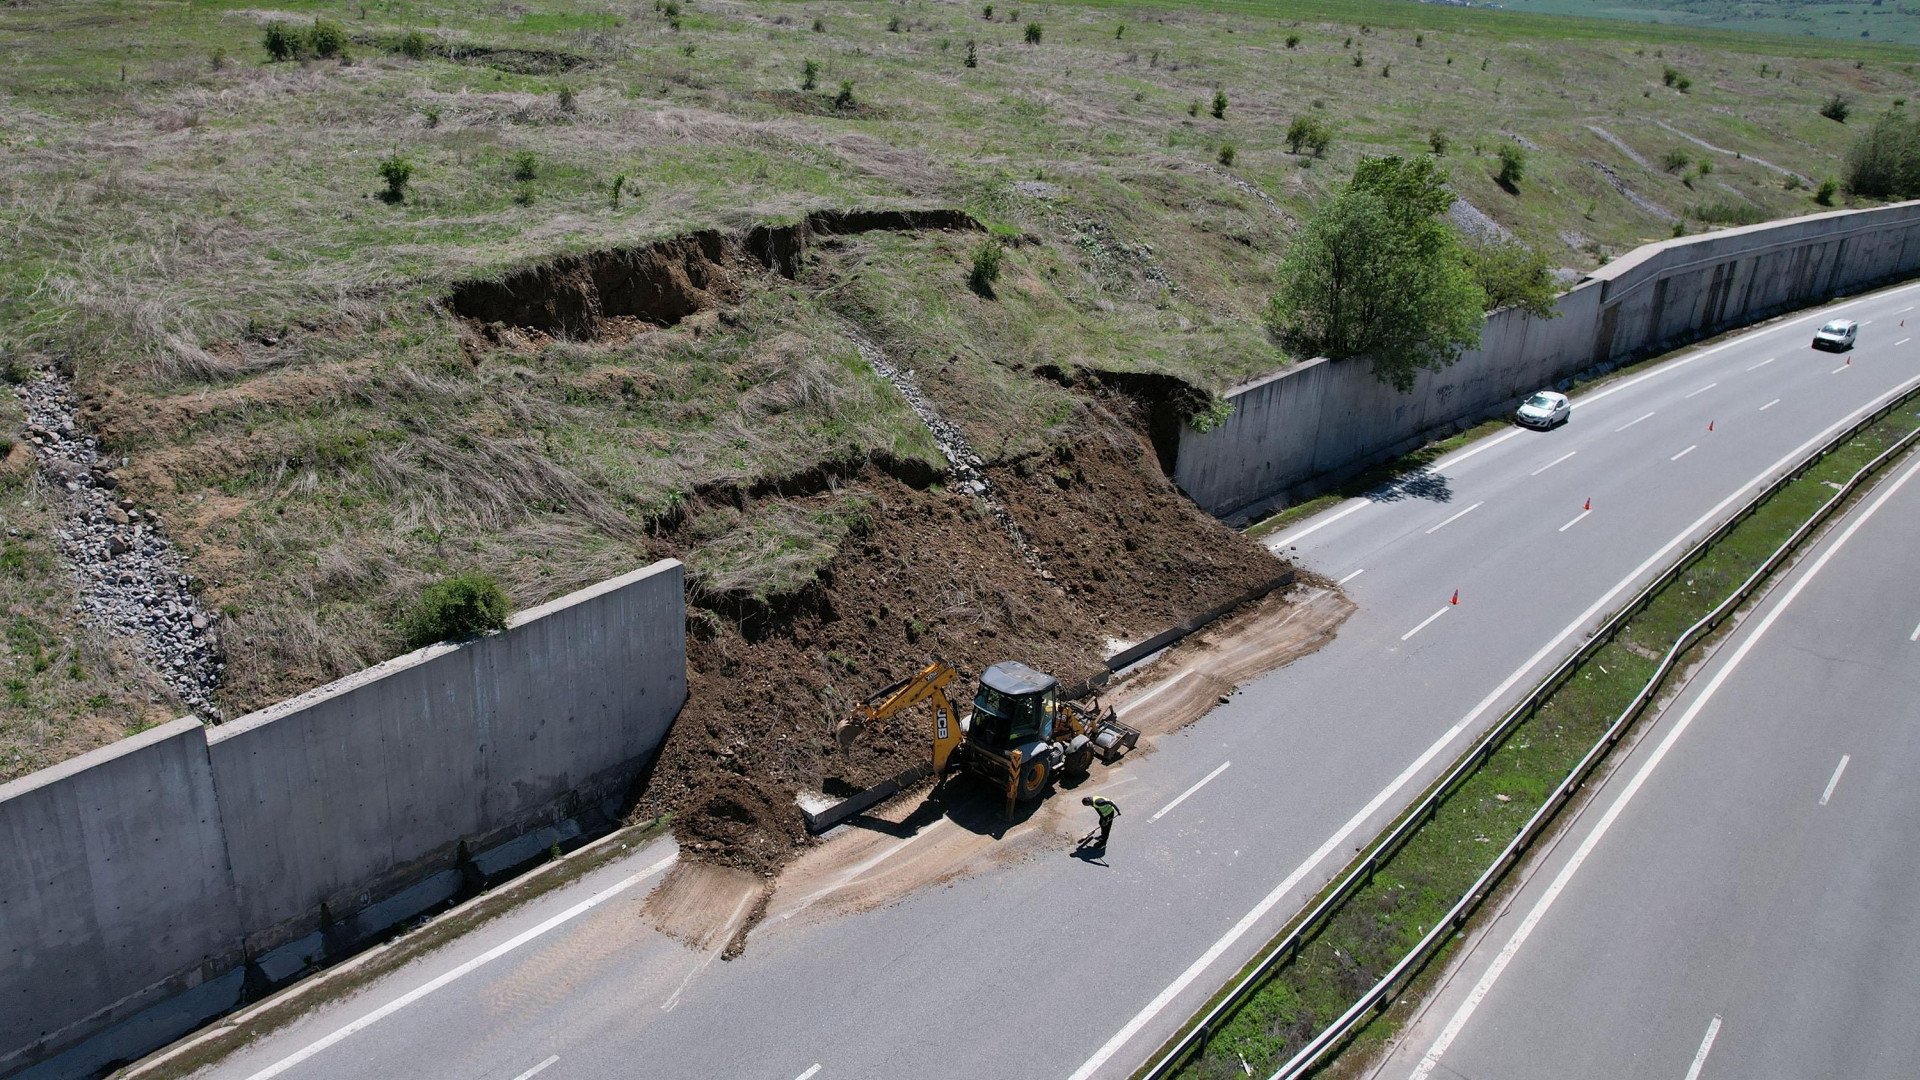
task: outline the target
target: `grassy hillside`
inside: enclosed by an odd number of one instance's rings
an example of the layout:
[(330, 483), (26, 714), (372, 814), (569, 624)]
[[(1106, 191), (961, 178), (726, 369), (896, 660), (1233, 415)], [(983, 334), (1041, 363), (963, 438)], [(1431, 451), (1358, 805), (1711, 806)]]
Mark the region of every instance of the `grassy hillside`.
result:
[(1643, 21), (1685, 28), (1711, 28), (1782, 35), (1817, 37), (1863, 42), (1920, 43), (1920, 9), (1905, 3), (1880, 0), (1840, 3), (1799, 0), (1618, 0), (1600, 5), (1576, 0), (1503, 0), (1501, 7), (1522, 12), (1575, 15)]
[[(665, 553), (687, 558), (703, 595), (765, 602), (804, 588), (838, 553), (849, 513), (712, 511), (769, 478), (814, 491), (854, 478), (873, 455), (923, 486), (940, 459), (926, 428), (862, 355), (856, 335), (881, 347), (994, 464), (1035, 460), (1109, 431), (1125, 410), (1090, 389), (1099, 383), (1152, 397), (1182, 383), (1210, 392), (1287, 363), (1258, 322), (1289, 234), (1362, 154), (1427, 153), (1439, 132), (1467, 228), (1508, 233), (1578, 270), (1674, 228), (1808, 212), (1862, 120), (1915, 93), (1914, 54), (1401, 3), (1028, 4), (790, 3), (677, 0), (672, 4), (230, 3), (78, 2), (1, 7), (0, 344), (13, 371), (55, 364), (73, 376), (84, 421), (116, 464), (122, 492), (163, 518), (222, 628), (228, 712), (254, 707), (397, 651), (405, 605), (436, 575), (471, 567), (493, 572), (524, 607)], [(716, 267), (684, 320), (631, 319), (588, 341), (463, 319), (444, 302), (454, 284), (543, 260), (713, 229), (726, 235), (846, 207), (964, 209), (1009, 241), (1005, 269), (991, 299), (965, 286), (981, 232), (888, 230), (823, 239), (790, 277), (738, 262)], [(24, 465), (0, 475), (0, 508), (21, 552), (9, 585), (39, 598), (12, 611), (0, 776), (14, 774), (175, 707), (133, 663), (67, 664), (87, 638), (70, 615), (72, 586), (47, 540), (59, 491)], [(345, 28), (346, 56), (269, 62), (261, 41), (269, 23), (308, 28), (320, 17)], [(1300, 114), (1323, 116), (1337, 132), (1324, 158), (1289, 154), (1284, 130)], [(1509, 140), (1530, 147), (1527, 177), (1511, 192), (1494, 183), (1495, 149)], [(384, 200), (378, 164), (396, 154), (414, 166), (402, 201)], [(1820, 117), (1817, 107), (1837, 93), (1857, 102), (1851, 126)]]

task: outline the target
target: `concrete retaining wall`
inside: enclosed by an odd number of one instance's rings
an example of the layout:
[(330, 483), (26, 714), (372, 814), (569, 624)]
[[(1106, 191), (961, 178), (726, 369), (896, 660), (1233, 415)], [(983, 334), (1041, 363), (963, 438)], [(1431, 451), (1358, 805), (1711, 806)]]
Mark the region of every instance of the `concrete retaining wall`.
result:
[(1236, 389), (1227, 395), (1235, 410), (1226, 423), (1206, 433), (1183, 429), (1175, 459), (1174, 480), (1199, 505), (1220, 516), (1243, 518), (1317, 483), (1326, 484), (1513, 406), (1526, 394), (1598, 367), (1610, 366), (1920, 270), (1920, 201), (1867, 210), (1832, 212), (1646, 245), (1598, 270), (1557, 302), (1560, 317), (1546, 321), (1509, 309), (1489, 315), (1480, 346), (1443, 371), (1423, 373), (1406, 395), (1378, 383), (1365, 360), (1311, 360)]
[[(0, 1076), (50, 1058), (65, 1047), (118, 1025), (137, 1043), (171, 1040), (177, 1031), (238, 1003), (242, 982), (277, 984), (338, 948), (446, 900), (487, 864), (508, 865), (571, 833), (561, 823), (615, 803), (657, 749), (686, 697), (683, 579), (680, 563), (665, 561), (520, 614), (504, 632), (464, 644), (429, 647), (215, 729), (182, 719), (0, 788)], [(35, 1073), (82, 1075), (78, 1062)]]

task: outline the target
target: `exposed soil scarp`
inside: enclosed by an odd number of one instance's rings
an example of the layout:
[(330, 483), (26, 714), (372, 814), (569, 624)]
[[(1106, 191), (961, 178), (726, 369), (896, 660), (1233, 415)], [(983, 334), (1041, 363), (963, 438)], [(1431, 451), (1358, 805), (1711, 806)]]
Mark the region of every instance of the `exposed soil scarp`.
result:
[(770, 271), (790, 279), (797, 275), (812, 237), (855, 234), (879, 230), (981, 230), (980, 223), (962, 210), (817, 210), (795, 225), (759, 225), (740, 233), (702, 230), (641, 245), (570, 255), (509, 271), (501, 277), (457, 282), (446, 299), (453, 312), (476, 323), (487, 338), (498, 341), (504, 328), (578, 340), (621, 339), (647, 326), (670, 327), (698, 312), (719, 308), (736, 296), (744, 275)]

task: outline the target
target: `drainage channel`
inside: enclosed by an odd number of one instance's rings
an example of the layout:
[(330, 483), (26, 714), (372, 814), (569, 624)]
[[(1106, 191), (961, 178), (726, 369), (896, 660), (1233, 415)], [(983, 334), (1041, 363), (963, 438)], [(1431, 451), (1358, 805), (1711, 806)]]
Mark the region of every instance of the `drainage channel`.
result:
[(1038, 553), (997, 497), (993, 483), (986, 474), (984, 462), (957, 426), (941, 417), (919, 387), (911, 372), (903, 370), (891, 362), (884, 350), (856, 327), (847, 322), (842, 328), (872, 369), (896, 388), (929, 431), (948, 462), (950, 475), (961, 490), (981, 500), (1006, 534), (1025, 562), (1043, 579), (1050, 581), (1054, 578), (1045, 568)]

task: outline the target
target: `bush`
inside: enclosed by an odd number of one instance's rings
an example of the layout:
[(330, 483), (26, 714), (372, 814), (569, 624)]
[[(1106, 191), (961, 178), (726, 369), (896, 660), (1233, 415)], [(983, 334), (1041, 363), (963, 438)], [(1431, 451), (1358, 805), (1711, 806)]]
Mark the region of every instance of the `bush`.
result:
[(1325, 122), (1316, 117), (1305, 115), (1294, 118), (1284, 138), (1292, 153), (1299, 154), (1304, 149), (1317, 156), (1322, 156), (1332, 142), (1332, 131)]
[(216, 47), (209, 55), (209, 66), (212, 71), (217, 72), (224, 70), (227, 62), (227, 53), (225, 49)]
[(1223, 166), (1232, 166), (1236, 158), (1236, 149), (1233, 143), (1228, 142), (1221, 145), (1218, 151), (1218, 161)]
[(812, 24), (812, 32), (817, 33), (825, 33), (826, 27), (823, 19), (817, 17)]
[(1709, 175), (1714, 171), (1714, 163), (1710, 158), (1702, 156), (1698, 161), (1696, 167), (1697, 173), (1702, 176)]
[(1300, 35), (1296, 33), (1287, 35), (1285, 41), (1286, 48), (1291, 49), (1297, 48), (1300, 44), (1302, 39)]
[(1692, 81), (1688, 76), (1681, 75), (1674, 85), (1676, 89), (1683, 94), (1689, 92), (1692, 85)]
[(1510, 142), (1502, 145), (1496, 151), (1500, 164), (1500, 168), (1496, 178), (1501, 185), (1510, 189), (1516, 187), (1524, 175), (1526, 164), (1526, 152), (1519, 144)]
[(1688, 151), (1676, 148), (1665, 153), (1662, 160), (1662, 164), (1665, 171), (1676, 174), (1684, 170), (1691, 162), (1691, 156)]
[(1820, 107), (1819, 112), (1823, 117), (1842, 123), (1846, 122), (1851, 113), (1852, 103), (1846, 95), (1837, 93), (1831, 97)]
[(816, 61), (809, 59), (803, 63), (801, 90), (810, 91), (816, 89), (818, 84), (818, 78), (821, 68)]
[(404, 199), (405, 190), (414, 171), (414, 165), (407, 159), (396, 153), (383, 160), (377, 167), (378, 174), (387, 185), (385, 196), (387, 201), (397, 203)]
[(406, 641), (412, 649), (444, 641), (460, 641), (505, 629), (510, 608), (504, 592), (490, 574), (468, 573), (445, 579), (427, 587), (405, 625)]
[(902, 21), (898, 15), (890, 17), (887, 27), (888, 32), (895, 33), (900, 33), (902, 28)]
[(968, 287), (982, 298), (993, 299), (996, 295), (993, 287), (999, 278), (1004, 253), (998, 239), (989, 238), (981, 243), (975, 251), (968, 279)]
[(321, 58), (343, 57), (346, 53), (348, 44), (348, 36), (343, 26), (330, 20), (316, 18), (307, 35), (307, 45), (314, 55)]
[(1822, 181), (1815, 195), (1815, 201), (1821, 206), (1832, 206), (1839, 187), (1838, 181), (1830, 177)]
[(1694, 207), (1690, 212), (1691, 216), (1704, 223), (1736, 226), (1757, 224), (1768, 219), (1769, 215), (1763, 208), (1748, 203), (1729, 200), (1717, 200)]
[(1224, 119), (1229, 103), (1228, 98), (1223, 89), (1218, 89), (1212, 101), (1211, 114), (1215, 119)]
[(511, 160), (512, 166), (512, 176), (514, 180), (522, 182), (530, 181), (536, 178), (538, 174), (538, 157), (533, 151), (520, 151), (513, 155)]
[(853, 80), (843, 80), (835, 97), (834, 102), (835, 107), (841, 109), (849, 109), (855, 106), (854, 85)]
[(569, 113), (576, 111), (577, 105), (577, 98), (575, 90), (570, 86), (562, 86), (557, 92), (557, 104), (561, 111)]
[(277, 22), (271, 22), (266, 26), (264, 34), (264, 46), (271, 60), (277, 62), (298, 58), (302, 46), (301, 34), (288, 24)]
[(410, 59), (421, 60), (427, 56), (429, 49), (428, 37), (418, 30), (410, 30), (400, 39), (397, 51)]
[(1518, 242), (1488, 244), (1468, 251), (1468, 261), (1475, 280), (1485, 294), (1484, 309), (1491, 311), (1506, 307), (1519, 307), (1540, 318), (1552, 318), (1558, 315), (1555, 300), (1558, 292), (1547, 257)]
[(627, 173), (618, 173), (614, 178), (610, 190), (610, 205), (615, 209), (619, 208), (628, 177)]
[(992, 21), (994, 14), (994, 4), (985, 4), (982, 10), (982, 18), (988, 21)]
[(1031, 22), (1026, 25), (1024, 32), (1024, 41), (1030, 45), (1037, 45), (1041, 43), (1043, 34), (1042, 26), (1036, 22)]
[(1663, 84), (1669, 87), (1673, 87), (1680, 77), (1680, 73), (1674, 68), (1669, 66), (1664, 69), (1663, 76)]
[(1904, 110), (1890, 111), (1857, 138), (1847, 157), (1844, 175), (1846, 190), (1853, 194), (1872, 198), (1905, 199), (1920, 195), (1920, 121), (1908, 116)]
[(975, 41), (969, 40), (964, 61), (964, 66), (968, 68), (978, 68), (977, 46)]
[(1429, 145), (1431, 153), (1437, 156), (1446, 156), (1450, 143), (1447, 133), (1440, 129), (1433, 129), (1429, 134)]

